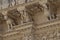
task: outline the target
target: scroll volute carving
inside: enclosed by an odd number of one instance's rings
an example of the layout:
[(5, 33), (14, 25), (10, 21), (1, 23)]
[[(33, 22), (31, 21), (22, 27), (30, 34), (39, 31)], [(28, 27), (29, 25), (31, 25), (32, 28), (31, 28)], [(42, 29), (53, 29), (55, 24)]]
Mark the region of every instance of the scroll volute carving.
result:
[(27, 13), (29, 13), (33, 15), (36, 13), (44, 11), (43, 10), (43, 6), (38, 3), (35, 3), (27, 6), (25, 6)]
[(8, 11), (7, 15), (8, 17), (9, 18), (13, 20), (16, 25), (18, 25), (20, 23), (21, 19), (21, 15), (19, 11), (17, 9), (13, 9), (13, 10)]
[(15, 19), (20, 18), (21, 14), (20, 13), (17, 9), (15, 9), (8, 11), (8, 15), (7, 13), (8, 17)]

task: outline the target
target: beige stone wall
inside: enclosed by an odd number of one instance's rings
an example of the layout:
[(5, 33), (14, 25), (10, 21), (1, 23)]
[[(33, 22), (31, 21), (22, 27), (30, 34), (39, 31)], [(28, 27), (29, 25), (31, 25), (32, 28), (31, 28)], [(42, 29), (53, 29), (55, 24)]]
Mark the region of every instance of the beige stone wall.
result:
[[(28, 36), (31, 36), (31, 31), (30, 30), (32, 30), (30, 28), (29, 29), (24, 29), (20, 31), (17, 31), (17, 33), (6, 37), (6, 36), (4, 40), (26, 40), (29, 39)], [(12, 33), (14, 33), (12, 32)], [(29, 30), (30, 29), (30, 30)], [(29, 31), (28, 30), (29, 30)], [(27, 37), (27, 38), (26, 38)]]
[(60, 24), (53, 24), (55, 25), (51, 25), (40, 28), (36, 28), (35, 35), (34, 35), (36, 39), (34, 40), (60, 40), (59, 35), (60, 37), (59, 29), (60, 31)]
[(32, 40), (32, 31), (31, 33), (32, 29), (32, 24), (28, 24), (24, 26), (23, 24), (21, 27), (16, 26), (16, 28), (14, 28), (14, 30), (9, 31), (5, 33), (2, 35), (3, 37), (2, 36), (3, 40)]
[[(0, 39), (1, 40), (60, 40), (60, 36), (59, 38), (60, 34), (60, 20), (48, 21), (47, 17), (44, 13), (44, 12), (39, 12), (41, 13), (36, 13), (33, 17), (35, 25), (31, 24), (33, 23), (25, 25), (24, 24), (22, 25), (13, 26), (13, 30), (8, 31), (8, 27), (4, 27), (3, 29), (7, 31), (5, 34), (4, 32), (2, 36), (0, 35), (1, 36)], [(18, 11), (25, 10), (25, 6), (21, 7), (23, 6), (17, 8)], [(43, 4), (47, 2), (47, 0), (46, 0), (41, 0), (39, 1), (42, 5)], [(5, 15), (6, 15), (7, 11), (5, 12), (6, 11), (1, 12)], [(58, 9), (57, 13), (59, 13), (60, 13), (59, 10), (60, 12), (60, 9)], [(43, 3), (41, 3), (41, 2), (42, 2)], [(47, 12), (45, 12), (45, 13), (46, 13)], [(42, 24), (41, 25), (41, 23), (42, 23)], [(39, 25), (36, 25), (37, 24)]]

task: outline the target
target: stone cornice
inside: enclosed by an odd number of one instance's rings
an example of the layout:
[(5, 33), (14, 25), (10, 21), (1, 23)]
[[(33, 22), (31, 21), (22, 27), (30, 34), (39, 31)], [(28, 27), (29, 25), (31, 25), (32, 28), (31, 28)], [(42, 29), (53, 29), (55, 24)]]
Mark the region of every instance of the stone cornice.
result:
[(59, 28), (60, 24), (60, 19), (56, 20), (51, 22), (45, 23), (42, 25), (38, 25), (35, 27), (35, 31), (40, 30), (41, 32), (44, 31), (48, 30), (46, 31), (50, 30), (59, 29), (60, 27)]
[[(31, 23), (24, 25), (19, 25), (15, 27), (19, 27), (15, 29), (7, 32), (3, 34), (0, 34), (0, 37), (4, 37), (12, 35), (14, 35), (20, 32), (20, 33), (24, 34), (26, 30), (27, 31), (30, 30), (32, 27), (32, 23)], [(24, 26), (24, 27), (23, 28), (23, 26)]]

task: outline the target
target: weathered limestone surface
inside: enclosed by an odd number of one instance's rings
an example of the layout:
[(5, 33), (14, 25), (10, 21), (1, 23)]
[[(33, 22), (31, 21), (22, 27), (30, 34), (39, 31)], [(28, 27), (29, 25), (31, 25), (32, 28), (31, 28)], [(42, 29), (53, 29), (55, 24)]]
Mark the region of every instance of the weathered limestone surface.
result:
[(58, 4), (60, 1), (58, 2), (57, 0), (57, 2), (53, 0), (54, 1), (49, 0), (51, 1), (47, 0), (17, 0), (19, 1), (15, 0), (10, 0), (9, 3), (10, 1), (9, 5), (7, 0), (5, 1), (6, 0), (2, 0), (4, 1), (0, 0), (0, 6), (1, 4), (0, 9), (1, 9), (0, 14), (0, 40), (60, 40), (60, 14), (59, 14), (60, 12), (60, 8)]

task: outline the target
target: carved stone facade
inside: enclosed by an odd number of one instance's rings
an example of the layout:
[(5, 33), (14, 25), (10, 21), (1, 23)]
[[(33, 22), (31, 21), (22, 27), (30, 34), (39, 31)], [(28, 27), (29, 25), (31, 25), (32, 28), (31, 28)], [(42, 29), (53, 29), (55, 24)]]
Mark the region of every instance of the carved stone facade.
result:
[[(4, 1), (1, 0), (0, 3), (1, 7), (0, 5), (0, 40), (60, 40), (60, 13), (59, 15), (60, 11), (60, 4), (59, 6), (60, 1), (58, 0), (2, 0)], [(4, 3), (5, 1), (5, 5)]]

